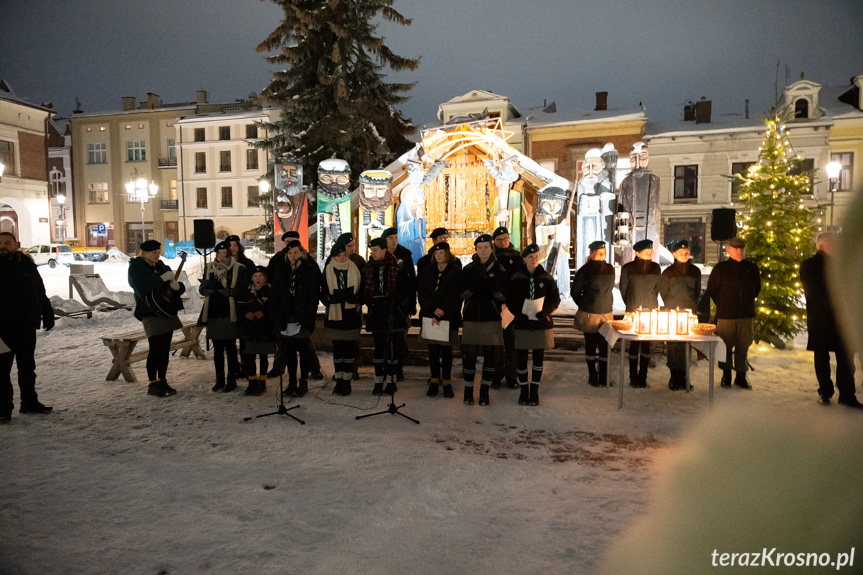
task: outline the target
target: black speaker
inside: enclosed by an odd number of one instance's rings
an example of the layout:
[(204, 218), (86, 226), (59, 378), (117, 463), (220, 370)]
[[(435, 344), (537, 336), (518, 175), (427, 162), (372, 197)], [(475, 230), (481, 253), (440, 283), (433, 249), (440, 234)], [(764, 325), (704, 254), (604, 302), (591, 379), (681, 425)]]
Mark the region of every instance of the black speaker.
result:
[(721, 208), (712, 210), (711, 239), (716, 242), (723, 242), (729, 240), (737, 235), (736, 224), (735, 220), (736, 214), (736, 210), (729, 208)]
[(194, 229), (194, 247), (200, 249), (206, 249), (213, 248), (215, 245), (214, 221), (210, 219), (193, 219)]

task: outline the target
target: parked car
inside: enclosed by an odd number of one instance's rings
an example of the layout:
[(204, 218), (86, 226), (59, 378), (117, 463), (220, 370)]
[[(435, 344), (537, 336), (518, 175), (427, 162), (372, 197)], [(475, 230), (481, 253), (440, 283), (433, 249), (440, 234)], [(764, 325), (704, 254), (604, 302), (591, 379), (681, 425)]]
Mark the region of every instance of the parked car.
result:
[(37, 265), (43, 265), (47, 264), (50, 268), (54, 268), (58, 264), (62, 264), (68, 266), (75, 261), (71, 246), (64, 244), (42, 244), (40, 245), (35, 245), (25, 250), (25, 253), (31, 256)]

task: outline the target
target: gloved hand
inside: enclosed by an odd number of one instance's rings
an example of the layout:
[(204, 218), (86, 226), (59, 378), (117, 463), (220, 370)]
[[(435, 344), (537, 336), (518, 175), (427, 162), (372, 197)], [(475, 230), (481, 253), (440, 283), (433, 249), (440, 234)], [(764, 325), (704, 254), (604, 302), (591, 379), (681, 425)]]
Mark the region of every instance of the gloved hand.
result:
[(168, 271), (161, 274), (160, 278), (164, 281), (170, 281), (174, 279), (174, 273), (170, 271)]
[(180, 286), (179, 282), (171, 278), (170, 283), (170, 288), (174, 291), (179, 291), (180, 287)]
[(228, 288), (222, 288), (218, 290), (217, 290), (219, 294), (227, 298), (231, 297), (231, 290)]
[(43, 317), (42, 321), (45, 331), (50, 331), (55, 325), (55, 321), (52, 313), (44, 316)]

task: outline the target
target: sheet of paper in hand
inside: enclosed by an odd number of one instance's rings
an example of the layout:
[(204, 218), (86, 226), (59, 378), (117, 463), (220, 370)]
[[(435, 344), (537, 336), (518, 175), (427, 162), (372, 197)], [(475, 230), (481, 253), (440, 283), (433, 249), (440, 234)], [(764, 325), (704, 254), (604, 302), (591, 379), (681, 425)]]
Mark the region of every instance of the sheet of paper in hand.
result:
[(529, 299), (525, 299), (523, 305), (522, 312), (529, 318), (533, 320), (537, 320), (537, 313), (541, 311), (544, 303), (544, 296), (534, 300)]
[(450, 338), (450, 322), (446, 320), (441, 320), (438, 325), (434, 325), (433, 318), (423, 317), (422, 319), (421, 336), (424, 340), (433, 341), (448, 342)]

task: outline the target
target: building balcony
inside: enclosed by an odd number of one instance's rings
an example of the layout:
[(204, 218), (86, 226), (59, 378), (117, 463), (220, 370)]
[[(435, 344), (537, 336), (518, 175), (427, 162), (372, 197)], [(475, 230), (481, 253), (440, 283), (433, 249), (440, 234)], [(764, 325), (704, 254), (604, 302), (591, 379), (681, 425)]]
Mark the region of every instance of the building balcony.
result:
[(167, 210), (178, 210), (178, 200), (160, 200), (160, 209), (164, 211)]
[(171, 158), (158, 158), (158, 167), (161, 169), (176, 168), (177, 166), (177, 157)]

